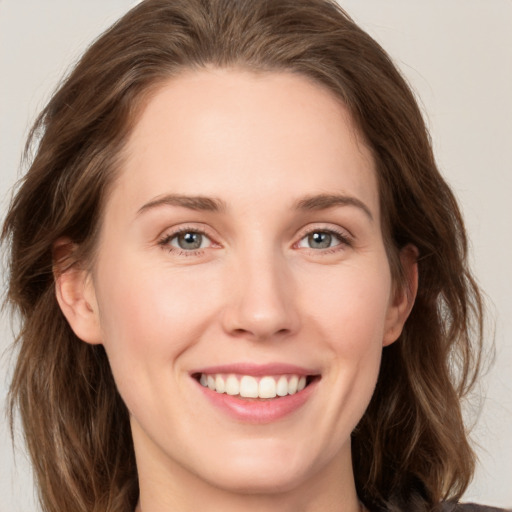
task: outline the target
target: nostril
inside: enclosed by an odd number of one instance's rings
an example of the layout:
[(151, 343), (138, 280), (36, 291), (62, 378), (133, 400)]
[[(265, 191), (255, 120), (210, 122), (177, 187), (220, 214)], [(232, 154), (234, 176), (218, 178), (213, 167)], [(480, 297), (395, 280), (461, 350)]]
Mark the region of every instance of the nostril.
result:
[(237, 338), (242, 338), (246, 337), (249, 339), (254, 339), (259, 341), (263, 341), (271, 339), (283, 338), (287, 336), (291, 333), (291, 329), (283, 328), (275, 331), (270, 328), (263, 328), (261, 325), (256, 327), (252, 330), (251, 329), (237, 328), (231, 330), (231, 335)]

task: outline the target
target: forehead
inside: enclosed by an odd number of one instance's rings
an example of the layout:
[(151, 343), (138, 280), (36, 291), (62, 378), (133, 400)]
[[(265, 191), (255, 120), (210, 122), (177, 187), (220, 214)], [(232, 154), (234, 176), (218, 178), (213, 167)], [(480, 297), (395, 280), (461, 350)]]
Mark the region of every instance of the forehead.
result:
[(255, 196), (292, 201), (301, 195), (317, 193), (350, 193), (369, 203), (378, 216), (378, 196), (373, 158), (358, 132), (347, 108), (330, 90), (301, 75), (286, 73), (253, 72), (236, 69), (210, 69), (198, 71), (187, 71), (160, 86), (147, 101), (126, 145), (124, 162), (114, 194), (141, 204), (164, 193), (188, 194), (235, 198), (248, 204)]

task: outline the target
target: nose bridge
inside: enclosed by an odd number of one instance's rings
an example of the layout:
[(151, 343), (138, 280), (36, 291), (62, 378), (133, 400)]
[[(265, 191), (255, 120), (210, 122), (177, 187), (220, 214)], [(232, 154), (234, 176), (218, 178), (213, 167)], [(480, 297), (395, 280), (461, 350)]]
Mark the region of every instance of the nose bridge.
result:
[(279, 335), (289, 334), (297, 329), (299, 318), (294, 300), (294, 284), (292, 274), (284, 254), (268, 241), (258, 244), (250, 243), (235, 256), (236, 261), (228, 278), (230, 282), (228, 299), (224, 319), (226, 329), (233, 334), (249, 336), (253, 338), (264, 339)]

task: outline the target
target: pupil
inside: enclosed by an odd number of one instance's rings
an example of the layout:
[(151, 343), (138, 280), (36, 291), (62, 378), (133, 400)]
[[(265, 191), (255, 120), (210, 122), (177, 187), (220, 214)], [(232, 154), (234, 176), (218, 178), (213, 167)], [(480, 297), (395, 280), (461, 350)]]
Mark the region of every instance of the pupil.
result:
[(328, 248), (331, 244), (332, 237), (329, 233), (316, 232), (309, 235), (309, 242), (311, 247), (316, 248)]
[(178, 243), (181, 249), (196, 249), (200, 248), (202, 240), (202, 235), (199, 233), (184, 233), (178, 237)]

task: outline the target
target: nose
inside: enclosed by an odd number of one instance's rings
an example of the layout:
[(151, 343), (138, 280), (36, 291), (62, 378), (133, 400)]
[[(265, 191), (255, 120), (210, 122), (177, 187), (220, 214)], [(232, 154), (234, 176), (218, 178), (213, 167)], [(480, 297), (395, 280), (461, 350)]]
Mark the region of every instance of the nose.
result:
[(300, 317), (297, 306), (294, 280), (288, 267), (282, 257), (253, 254), (250, 258), (245, 258), (237, 264), (235, 269), (230, 269), (229, 283), (225, 291), (227, 298), (222, 320), (224, 329), (232, 336), (248, 338), (254, 340), (266, 340), (286, 337), (294, 333), (299, 329)]

